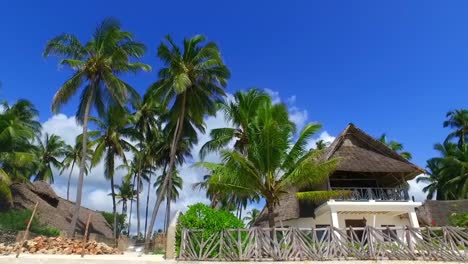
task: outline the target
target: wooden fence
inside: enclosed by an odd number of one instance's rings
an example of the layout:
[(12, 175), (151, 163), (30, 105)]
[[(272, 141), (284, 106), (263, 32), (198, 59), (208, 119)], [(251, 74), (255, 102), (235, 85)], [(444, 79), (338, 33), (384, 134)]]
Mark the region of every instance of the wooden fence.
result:
[(201, 230), (182, 230), (179, 255), (179, 260), (217, 260), (240, 261), (264, 261), (335, 260), (340, 259), (363, 260), (389, 259), (394, 260), (420, 260), (453, 261), (468, 262), (468, 229), (452, 227), (439, 227), (417, 228), (404, 227), (398, 228), (375, 228), (370, 226), (363, 228), (353, 228), (339, 229), (331, 227), (306, 229), (292, 228), (275, 228), (227, 229), (222, 231), (209, 234)]

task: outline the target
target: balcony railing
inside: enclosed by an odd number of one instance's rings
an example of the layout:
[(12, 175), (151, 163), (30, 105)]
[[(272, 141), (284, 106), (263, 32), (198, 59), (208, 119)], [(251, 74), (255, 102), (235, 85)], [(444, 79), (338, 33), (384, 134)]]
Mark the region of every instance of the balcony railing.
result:
[(332, 190), (341, 190), (350, 191), (349, 195), (345, 195), (335, 198), (335, 200), (354, 201), (364, 201), (368, 200), (385, 201), (410, 201), (408, 190), (404, 188), (367, 188), (345, 187), (332, 187)]

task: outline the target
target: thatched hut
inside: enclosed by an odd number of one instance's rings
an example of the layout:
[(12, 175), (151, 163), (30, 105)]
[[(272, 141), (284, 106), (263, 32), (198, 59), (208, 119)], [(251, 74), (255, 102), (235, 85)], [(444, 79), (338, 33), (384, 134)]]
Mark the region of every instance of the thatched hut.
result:
[[(385, 145), (350, 123), (323, 153), (321, 158), (325, 160), (336, 158), (340, 160), (335, 171), (323, 185), (315, 187), (314, 190), (348, 190), (350, 194), (317, 204), (306, 201), (299, 201), (294, 194), (299, 191), (292, 186), (288, 193), (282, 197), (279, 205), (275, 209), (275, 220), (277, 226), (315, 227), (332, 225), (336, 227), (369, 225), (378, 226), (398, 226), (405, 225), (418, 226), (414, 208), (422, 204), (413, 201), (408, 193), (407, 181), (413, 179), (425, 171), (413, 164)], [(266, 212), (264, 208), (256, 225), (267, 226)]]

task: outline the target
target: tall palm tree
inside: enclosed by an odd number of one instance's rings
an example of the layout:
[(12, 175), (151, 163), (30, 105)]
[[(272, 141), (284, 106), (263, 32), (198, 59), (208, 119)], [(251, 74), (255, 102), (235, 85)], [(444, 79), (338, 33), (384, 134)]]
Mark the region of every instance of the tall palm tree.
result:
[(385, 133), (378, 138), (378, 141), (382, 142), (384, 144), (392, 150), (398, 153), (399, 155), (408, 160), (411, 160), (412, 156), (410, 152), (404, 151), (403, 150), (403, 144), (393, 140), (388, 142), (387, 137)]
[(169, 174), (163, 174), (157, 177), (156, 182), (153, 184), (156, 189), (156, 194), (164, 193), (163, 194), (166, 201), (166, 210), (164, 226), (164, 230), (166, 233), (169, 224), (170, 218), (170, 203), (175, 202), (179, 198), (179, 194), (183, 187), (183, 181), (179, 174), (178, 170), (174, 168), (172, 175), (172, 185), (170, 189), (163, 189), (163, 184), (165, 177)]
[[(141, 43), (134, 41), (131, 33), (121, 30), (120, 24), (114, 19), (105, 19), (97, 28), (90, 41), (85, 44), (81, 43), (76, 36), (69, 34), (59, 35), (48, 42), (44, 51), (43, 56), (55, 55), (63, 58), (59, 62), (59, 64), (70, 68), (74, 71), (72, 77), (66, 81), (53, 97), (52, 110), (56, 114), (65, 103), (82, 88), (81, 97), (76, 116), (78, 121), (83, 125), (82, 156), (86, 156), (88, 134), (88, 118), (93, 106), (101, 116), (104, 112), (106, 104), (110, 102), (123, 106), (129, 100), (134, 101), (139, 97), (136, 91), (128, 84), (118, 77), (119, 75), (128, 72), (149, 71), (151, 66), (137, 62), (130, 62), (134, 58), (141, 58), (146, 50), (145, 46)], [(80, 169), (77, 187), (77, 193), (75, 207), (69, 231), (68, 233), (73, 236), (81, 205), (86, 159), (81, 159), (80, 164)]]
[[(224, 64), (219, 50), (215, 42), (202, 43), (206, 40), (201, 34), (188, 39), (184, 39), (183, 50), (176, 45), (169, 36), (166, 37), (167, 43), (161, 43), (158, 49), (158, 56), (165, 66), (159, 71), (159, 80), (150, 87), (150, 92), (155, 100), (162, 100), (162, 106), (170, 106), (170, 118), (175, 125), (173, 129), (173, 135), (170, 149), (169, 162), (167, 168), (167, 176), (162, 187), (170, 186), (172, 172), (175, 167), (178, 146), (184, 133), (189, 129), (193, 130), (197, 129), (204, 134), (204, 117), (216, 114), (216, 102), (221, 101), (225, 95), (225, 89), (230, 73)], [(151, 237), (158, 210), (164, 194), (160, 193), (157, 197), (146, 237), (147, 243)]]
[[(100, 161), (104, 159), (105, 174), (105, 178), (110, 181), (113, 206), (114, 222), (114, 227), (118, 226), (117, 225), (116, 202), (114, 178), (116, 168), (115, 163), (116, 158), (122, 159), (124, 163), (127, 163), (126, 154), (124, 152), (134, 150), (134, 147), (129, 140), (135, 136), (135, 132), (130, 123), (131, 120), (126, 109), (119, 106), (114, 106), (109, 108), (102, 119), (90, 117), (90, 121), (96, 125), (97, 129), (96, 131), (90, 131), (89, 134), (93, 139), (92, 144), (95, 148), (92, 160), (92, 167), (96, 166)], [(117, 239), (117, 230), (115, 227), (114, 230), (114, 238)]]
[(46, 181), (50, 183), (54, 182), (52, 167), (59, 169), (63, 168), (63, 163), (59, 159), (66, 155), (66, 144), (58, 135), (45, 133), (44, 143), (41, 139), (38, 139), (38, 146), (37, 155), (39, 159), (39, 163), (37, 172), (34, 181)]
[[(336, 168), (337, 160), (332, 160), (321, 162), (318, 158), (320, 151), (307, 151), (307, 144), (312, 135), (321, 129), (321, 125), (312, 123), (305, 126), (295, 141), (295, 126), (289, 119), (287, 108), (282, 104), (272, 105), (269, 101), (260, 106), (253, 121), (248, 127), (247, 134), (249, 145), (245, 154), (235, 150), (225, 150), (221, 151), (223, 163), (219, 164), (203, 162), (197, 164), (213, 172), (209, 184), (248, 196), (262, 196), (266, 202), (269, 225), (272, 229), (275, 225), (274, 208), (280, 202), (280, 196), (286, 192), (292, 184), (300, 189), (310, 188), (315, 184), (325, 181)], [(309, 191), (296, 194), (299, 199), (307, 199), (315, 201), (320, 201), (343, 194), (342, 192), (330, 191)]]
[(211, 139), (204, 144), (200, 150), (200, 157), (203, 159), (209, 152), (218, 151), (228, 146), (230, 142), (234, 141), (234, 148), (242, 152), (246, 151), (248, 145), (247, 136), (245, 133), (247, 127), (250, 123), (258, 108), (263, 102), (271, 100), (269, 96), (266, 92), (256, 89), (251, 89), (248, 91), (239, 91), (235, 92), (233, 101), (220, 103), (220, 108), (224, 113), (225, 119), (235, 127), (217, 128), (211, 130), (210, 135)]
[(248, 212), (247, 216), (243, 218), (243, 221), (246, 222), (248, 227), (252, 227), (254, 225), (258, 218), (260, 214), (260, 210), (259, 210), (255, 208)]
[(316, 149), (318, 150), (322, 150), (326, 148), (327, 146), (328, 148), (329, 142), (327, 142), (322, 139), (321, 139), (317, 141), (316, 144)]
[[(79, 164), (81, 159), (82, 151), (81, 152), (82, 145), (81, 141), (82, 137), (78, 136), (76, 139), (74, 146), (68, 145), (65, 148), (65, 157), (62, 162), (63, 166), (59, 174), (63, 174), (64, 171), (69, 169), (69, 173), (67, 183), (67, 199), (69, 202), (69, 198), (71, 179), (72, 173), (76, 164)], [(91, 162), (92, 159), (93, 151), (90, 144), (88, 144), (88, 149), (86, 159)], [(85, 175), (89, 174), (89, 162), (85, 162)]]
[(468, 110), (464, 109), (460, 109), (448, 112), (446, 116), (448, 119), (444, 121), (443, 126), (451, 128), (455, 130), (448, 135), (447, 140), (450, 140), (454, 138), (458, 138), (458, 144), (459, 148), (465, 147), (467, 143), (468, 139)]

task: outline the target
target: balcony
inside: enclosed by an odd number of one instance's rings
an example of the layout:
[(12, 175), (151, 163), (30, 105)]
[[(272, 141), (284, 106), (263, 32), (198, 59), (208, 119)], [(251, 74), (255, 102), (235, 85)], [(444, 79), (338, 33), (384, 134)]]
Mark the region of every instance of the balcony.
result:
[(370, 200), (381, 201), (409, 201), (410, 199), (407, 189), (403, 188), (368, 188), (346, 187), (332, 187), (332, 190), (350, 191), (350, 194), (335, 198), (335, 200), (340, 201), (366, 201)]

